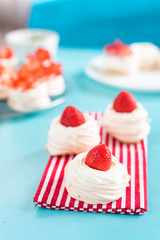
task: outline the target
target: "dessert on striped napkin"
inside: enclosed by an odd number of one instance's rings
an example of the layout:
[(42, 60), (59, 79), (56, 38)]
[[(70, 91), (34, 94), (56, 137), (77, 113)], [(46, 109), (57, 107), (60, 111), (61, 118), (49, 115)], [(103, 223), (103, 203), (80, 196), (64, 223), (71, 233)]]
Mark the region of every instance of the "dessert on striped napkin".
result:
[(61, 116), (59, 116), (55, 119), (52, 121), (51, 126), (48, 132), (48, 142), (46, 147), (48, 152), (52, 155), (76, 154), (88, 151), (90, 149), (96, 145), (100, 143), (99, 127), (96, 120), (90, 115), (87, 113), (81, 113), (79, 110), (72, 106), (67, 106), (64, 110)]
[(106, 145), (110, 147), (111, 152), (115, 158), (127, 168), (127, 172), (131, 177), (129, 184), (124, 193), (122, 197), (114, 201), (107, 204), (91, 204), (81, 201), (77, 200), (73, 198), (69, 195), (65, 186), (64, 171), (67, 164), (74, 159), (75, 155), (51, 156), (46, 167), (41, 180), (38, 188), (34, 197), (34, 201), (37, 206), (45, 208), (75, 211), (88, 212), (116, 213), (135, 214), (141, 214), (147, 211), (147, 148), (146, 139), (141, 140), (138, 144), (132, 144), (128, 145), (124, 143), (121, 143), (107, 133), (106, 129), (100, 125), (101, 119), (103, 114), (99, 112), (97, 113), (93, 112), (89, 114), (97, 120), (100, 128), (101, 143)]
[(108, 147), (103, 144), (99, 144), (93, 148), (87, 153), (83, 153), (79, 154), (71, 161), (66, 165), (65, 170), (65, 186), (67, 190), (71, 197), (80, 201), (90, 204), (107, 204), (116, 200), (123, 196), (125, 192), (127, 186), (129, 186), (130, 175), (127, 172), (127, 168), (117, 160), (111, 153)]
[(138, 143), (148, 135), (150, 131), (150, 127), (149, 123), (148, 114), (147, 112), (139, 102), (136, 102), (135, 98), (128, 92), (126, 91), (121, 91), (117, 96), (114, 101), (112, 105), (111, 103), (107, 108), (102, 119), (102, 123), (103, 127), (107, 129), (108, 133), (109, 133), (118, 140), (124, 143), (130, 144), (133, 143)]

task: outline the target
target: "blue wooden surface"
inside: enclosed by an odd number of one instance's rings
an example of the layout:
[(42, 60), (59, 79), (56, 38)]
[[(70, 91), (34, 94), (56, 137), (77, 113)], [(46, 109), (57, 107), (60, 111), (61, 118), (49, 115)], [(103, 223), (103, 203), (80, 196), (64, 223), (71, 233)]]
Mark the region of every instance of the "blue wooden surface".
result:
[(119, 90), (115, 88), (108, 87), (95, 82), (84, 75), (83, 69), (89, 59), (101, 53), (99, 50), (67, 49), (60, 49), (59, 54), (59, 58), (64, 64), (64, 72), (71, 81), (73, 85), (72, 91), (66, 102), (62, 105), (42, 113), (14, 119), (7, 119), (0, 122), (0, 222), (0, 239), (5, 240), (13, 240), (24, 239), (22, 240), (67, 239), (85, 240), (92, 239), (127, 239), (128, 236), (130, 240), (141, 239), (147, 239), (160, 240), (160, 223), (159, 219), (160, 213), (160, 173), (160, 162), (159, 158), (160, 154), (160, 145), (159, 141), (160, 131), (160, 116), (159, 112), (160, 102), (160, 94), (156, 93), (152, 94), (134, 93), (135, 97), (140, 101), (149, 112), (149, 115), (152, 120), (152, 130), (149, 137), (148, 174), (148, 213), (141, 216), (133, 216), (113, 214), (89, 213), (84, 213), (42, 209), (35, 206), (32, 201), (34, 195), (49, 157), (44, 148), (47, 140), (47, 133), (51, 120), (61, 113), (65, 106), (69, 105), (73, 105), (82, 110), (98, 110), (103, 111), (107, 105), (111, 102)]
[(55, 30), (60, 34), (61, 38), (60, 45), (65, 46), (101, 47), (105, 44), (112, 41), (117, 38), (119, 38), (125, 42), (130, 43), (136, 41), (150, 41), (160, 46), (160, 0), (129, 0), (114, 0), (112, 1), (100, 0), (32, 0), (32, 7), (29, 19), (28, 20), (28, 26), (32, 28), (42, 28)]

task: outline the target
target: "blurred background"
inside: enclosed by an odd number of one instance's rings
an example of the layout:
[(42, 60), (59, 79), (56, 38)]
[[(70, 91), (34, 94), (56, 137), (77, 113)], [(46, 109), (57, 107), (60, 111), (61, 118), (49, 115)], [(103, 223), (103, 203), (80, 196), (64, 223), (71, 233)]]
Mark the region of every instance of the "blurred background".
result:
[(30, 0), (0, 0), (0, 44), (3, 44), (4, 42), (4, 37), (5, 33), (9, 31), (14, 29), (23, 28), (27, 26), (27, 20), (30, 15), (30, 9), (31, 5), (32, 5)]
[(108, 42), (112, 42), (115, 38), (119, 38), (126, 43), (130, 43), (136, 41), (150, 41), (159, 46), (160, 32), (160, 0), (154, 0), (150, 1), (142, 0), (130, 0), (132, 1), (124, 0), (119, 1), (117, 0), (110, 1), (104, 0), (38, 0), (0, 0), (0, 40), (2, 43), (4, 33), (12, 29), (22, 28), (24, 27), (50, 29), (57, 31), (60, 35), (61, 39), (60, 44), (61, 46), (76, 47), (101, 47)]

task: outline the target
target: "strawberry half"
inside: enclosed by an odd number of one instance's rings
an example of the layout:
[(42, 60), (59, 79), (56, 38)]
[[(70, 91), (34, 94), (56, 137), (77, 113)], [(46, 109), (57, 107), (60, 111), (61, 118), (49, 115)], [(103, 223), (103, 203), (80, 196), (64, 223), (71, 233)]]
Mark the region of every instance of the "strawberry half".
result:
[(137, 107), (136, 101), (134, 97), (129, 92), (125, 91), (121, 91), (117, 96), (114, 101), (113, 104), (113, 109), (117, 112), (125, 113), (129, 113), (136, 109)]
[(111, 155), (110, 149), (104, 144), (100, 144), (96, 146), (89, 151), (85, 159), (85, 164), (91, 168), (102, 171), (106, 171), (109, 170), (112, 164)]
[(64, 110), (60, 119), (60, 123), (65, 126), (68, 127), (76, 127), (81, 125), (85, 123), (85, 119), (84, 116), (79, 110), (72, 106), (67, 106)]
[(0, 58), (4, 59), (11, 58), (13, 55), (12, 49), (10, 47), (6, 46), (4, 47), (0, 47)]
[(5, 67), (1, 65), (0, 66), (0, 74), (1, 76), (4, 72), (5, 70)]
[(39, 61), (49, 60), (51, 57), (49, 53), (46, 49), (40, 48), (36, 50), (38, 51), (35, 52), (35, 55)]
[(115, 55), (120, 57), (124, 57), (129, 55), (133, 53), (132, 52), (129, 46), (129, 45), (123, 43), (119, 40), (115, 40), (113, 44), (107, 44), (105, 47), (106, 52), (107, 52), (112, 55)]

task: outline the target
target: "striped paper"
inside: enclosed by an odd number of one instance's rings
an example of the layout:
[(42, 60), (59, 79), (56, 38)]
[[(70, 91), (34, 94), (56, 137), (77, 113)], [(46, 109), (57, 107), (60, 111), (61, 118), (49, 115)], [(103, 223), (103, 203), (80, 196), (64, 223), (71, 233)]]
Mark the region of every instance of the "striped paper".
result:
[[(74, 156), (72, 155), (68, 156), (51, 156), (46, 167), (36, 193), (34, 199), (35, 204), (40, 207), (53, 209), (68, 210), (72, 211), (93, 212), (131, 214), (139, 214), (143, 213), (147, 211), (147, 158), (146, 160), (147, 152), (147, 143), (146, 139), (135, 145), (131, 144), (132, 145), (123, 144), (113, 138), (106, 131), (103, 127), (100, 127), (101, 142), (109, 146), (111, 150), (113, 155), (122, 163), (126, 166), (131, 177), (129, 185), (126, 189), (125, 194), (118, 200), (108, 204), (88, 204), (81, 201), (76, 200), (70, 197), (65, 187), (64, 174), (64, 170), (66, 165), (69, 161), (73, 160)], [(92, 114), (100, 125), (100, 120), (102, 116), (102, 113), (93, 113), (89, 113)]]

